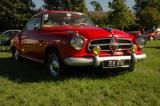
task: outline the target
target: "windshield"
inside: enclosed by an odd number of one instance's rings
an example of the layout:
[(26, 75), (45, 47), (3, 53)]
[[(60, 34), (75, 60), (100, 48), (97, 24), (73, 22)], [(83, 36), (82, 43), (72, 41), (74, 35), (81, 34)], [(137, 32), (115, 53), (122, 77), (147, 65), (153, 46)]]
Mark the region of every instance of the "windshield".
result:
[(92, 21), (87, 16), (82, 14), (68, 13), (47, 13), (49, 14), (44, 14), (43, 17), (43, 27), (47, 27), (60, 26), (70, 25), (77, 26), (85, 25), (86, 26), (92, 26), (94, 25)]

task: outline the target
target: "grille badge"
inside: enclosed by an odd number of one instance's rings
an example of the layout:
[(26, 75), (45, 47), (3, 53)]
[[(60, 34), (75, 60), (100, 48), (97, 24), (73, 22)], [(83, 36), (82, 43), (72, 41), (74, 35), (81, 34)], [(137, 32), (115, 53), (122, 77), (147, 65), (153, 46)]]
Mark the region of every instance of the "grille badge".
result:
[(110, 48), (113, 54), (115, 53), (119, 46), (119, 43), (117, 38), (113, 35), (112, 36), (110, 43)]

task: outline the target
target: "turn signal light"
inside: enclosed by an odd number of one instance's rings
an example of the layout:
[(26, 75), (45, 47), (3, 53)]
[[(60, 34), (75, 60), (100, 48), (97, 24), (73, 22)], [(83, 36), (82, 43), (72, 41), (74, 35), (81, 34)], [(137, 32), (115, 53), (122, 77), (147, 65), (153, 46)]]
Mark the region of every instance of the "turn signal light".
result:
[(138, 48), (136, 44), (135, 43), (132, 47), (132, 52), (135, 53), (137, 52)]
[(93, 52), (95, 56), (98, 56), (100, 54), (101, 50), (102, 49), (98, 46), (97, 46), (93, 48)]

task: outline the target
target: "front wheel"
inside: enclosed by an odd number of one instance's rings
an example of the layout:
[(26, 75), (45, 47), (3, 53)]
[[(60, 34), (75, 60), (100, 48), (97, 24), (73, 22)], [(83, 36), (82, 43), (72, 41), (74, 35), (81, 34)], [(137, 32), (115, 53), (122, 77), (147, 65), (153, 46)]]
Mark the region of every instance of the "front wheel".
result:
[(134, 71), (136, 60), (134, 56), (132, 54), (131, 58), (132, 57), (130, 62), (130, 66), (125, 70), (130, 72)]
[(63, 66), (62, 68), (62, 64), (59, 57), (58, 53), (54, 52), (53, 52), (48, 55), (47, 66), (49, 72), (53, 77), (57, 77), (60, 75), (60, 71), (61, 73)]

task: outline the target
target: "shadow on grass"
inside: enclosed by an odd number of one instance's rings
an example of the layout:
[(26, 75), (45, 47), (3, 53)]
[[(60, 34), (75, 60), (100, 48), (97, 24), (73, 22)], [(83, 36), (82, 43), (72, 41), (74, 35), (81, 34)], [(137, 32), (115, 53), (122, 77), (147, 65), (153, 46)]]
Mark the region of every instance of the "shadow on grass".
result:
[(160, 46), (147, 46), (144, 48), (151, 48), (156, 49), (160, 49)]
[(12, 80), (19, 83), (32, 82), (49, 81), (63, 81), (67, 79), (81, 79), (85, 78), (94, 79), (100, 79), (107, 78), (119, 75), (123, 72), (122, 71), (116, 70), (109, 71), (105, 70), (100, 70), (86, 67), (80, 68), (70, 68), (65, 71), (61, 76), (60, 78), (54, 78), (47, 73), (47, 70), (44, 65), (39, 63), (33, 62), (29, 60), (23, 59), (17, 62), (16, 62), (11, 58), (3, 58), (5, 59), (0, 59), (0, 76), (6, 77), (10, 80)]
[(11, 58), (2, 58), (4, 59), (0, 59), (0, 76), (2, 76), (6, 77), (11, 80), (18, 82), (31, 82), (44, 81), (48, 81), (53, 79), (49, 78), (47, 72), (45, 72), (45, 69), (43, 65), (38, 63), (27, 60), (22, 59), (22, 60), (15, 62), (17, 61), (15, 61)]

